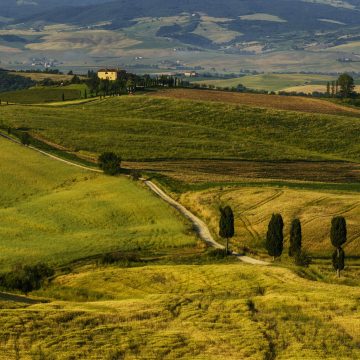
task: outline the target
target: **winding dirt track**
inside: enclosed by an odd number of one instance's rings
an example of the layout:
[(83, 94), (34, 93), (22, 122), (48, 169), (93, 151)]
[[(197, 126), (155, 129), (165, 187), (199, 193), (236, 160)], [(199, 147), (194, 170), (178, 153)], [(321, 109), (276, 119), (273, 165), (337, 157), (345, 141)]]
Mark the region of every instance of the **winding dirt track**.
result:
[[(193, 224), (195, 230), (201, 239), (210, 246), (219, 249), (224, 249), (224, 246), (215, 241), (208, 228), (206, 224), (182, 205), (176, 201), (168, 195), (155, 184), (149, 180), (142, 179), (146, 186), (154, 193), (177, 210), (178, 211)], [(30, 145), (29, 148), (35, 151), (53, 159), (79, 168), (99, 173), (102, 173), (102, 170), (96, 169), (75, 163), (61, 158), (36, 148)], [(246, 256), (241, 255), (239, 254), (233, 253), (237, 258), (243, 262), (250, 264), (257, 265), (269, 265), (269, 263), (264, 261), (259, 260)], [(21, 144), (21, 142), (6, 135), (0, 132), (0, 136), (17, 144)]]

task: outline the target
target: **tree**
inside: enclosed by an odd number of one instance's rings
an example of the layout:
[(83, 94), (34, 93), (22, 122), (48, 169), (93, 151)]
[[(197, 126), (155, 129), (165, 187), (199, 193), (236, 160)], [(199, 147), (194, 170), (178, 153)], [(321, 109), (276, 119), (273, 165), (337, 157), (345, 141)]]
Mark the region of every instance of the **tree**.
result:
[(221, 237), (226, 239), (226, 254), (230, 253), (229, 252), (229, 239), (233, 237), (234, 235), (234, 217), (233, 212), (230, 206), (226, 206), (225, 208), (220, 208), (220, 215), (221, 213), (219, 224), (219, 234)]
[(133, 80), (132, 79), (128, 79), (130, 80), (127, 80), (126, 85), (127, 90), (129, 94), (132, 94), (135, 89), (135, 84)]
[(345, 266), (345, 253), (343, 249), (341, 248), (339, 248), (335, 250), (332, 256), (332, 260), (333, 266), (336, 271), (338, 275), (339, 278), (341, 270), (343, 270)]
[(355, 87), (354, 79), (348, 74), (344, 73), (345, 74), (340, 75), (338, 79), (338, 85), (340, 88), (340, 93), (341, 97), (346, 98), (348, 98), (354, 95), (354, 91)]
[(331, 228), (330, 237), (332, 245), (337, 249), (333, 252), (332, 260), (334, 269), (336, 270), (339, 277), (340, 277), (340, 271), (344, 269), (345, 263), (345, 253), (343, 249), (342, 250), (342, 245), (346, 243), (347, 239), (347, 229), (345, 217), (339, 216), (333, 218), (331, 224)]
[(119, 174), (121, 169), (121, 158), (114, 153), (112, 152), (106, 152), (102, 154), (101, 154), (98, 159), (99, 168), (103, 170), (105, 174), (111, 175), (113, 176)]
[(291, 256), (292, 257), (301, 252), (302, 240), (302, 234), (301, 223), (299, 219), (294, 219), (291, 224), (290, 237), (289, 256)]
[(266, 248), (270, 257), (271, 255), (275, 261), (275, 257), (280, 257), (282, 253), (283, 249), (283, 229), (284, 225), (282, 217), (280, 214), (273, 214), (268, 226), (268, 229), (266, 239)]
[(326, 91), (327, 96), (331, 97), (330, 96), (330, 92), (331, 92), (330, 88), (331, 88), (330, 82), (327, 82), (327, 86)]
[(31, 141), (30, 135), (26, 132), (22, 133), (21, 132), (20, 139), (21, 143), (25, 146), (29, 146), (30, 144), (30, 139)]

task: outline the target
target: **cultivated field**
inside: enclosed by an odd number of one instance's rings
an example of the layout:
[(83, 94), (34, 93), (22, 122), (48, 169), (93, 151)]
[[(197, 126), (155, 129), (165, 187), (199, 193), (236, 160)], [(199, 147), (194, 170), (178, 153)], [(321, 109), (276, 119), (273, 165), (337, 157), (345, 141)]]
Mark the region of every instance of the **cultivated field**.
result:
[(0, 138), (0, 186), (2, 190), (0, 196), (0, 216), (1, 220), (0, 231), (0, 270), (4, 270), (17, 263), (32, 263), (38, 261), (47, 261), (53, 264), (63, 264), (73, 260), (112, 251), (143, 251), (191, 246), (196, 244), (195, 238), (178, 214), (139, 185), (123, 177), (117, 178), (103, 176), (60, 163)]
[(342, 115), (349, 116), (355, 116), (360, 117), (360, 110), (351, 108), (319, 99), (300, 97), (243, 93), (226, 92), (222, 91), (206, 90), (174, 89), (176, 90), (170, 90), (160, 91), (154, 94), (156, 96), (179, 99), (189, 99), (203, 101), (210, 101), (227, 103), (232, 104), (245, 105), (253, 107), (271, 108), (273, 109), (312, 113), (317, 114)]
[[(356, 117), (360, 112), (352, 108), (347, 109), (335, 104), (319, 101), (309, 105), (309, 111), (319, 105), (318, 111), (355, 115), (351, 117), (280, 111), (236, 104), (238, 94), (228, 94), (234, 97), (234, 103), (165, 98), (166, 93), (162, 93), (163, 97), (142, 95), (131, 97), (118, 97), (69, 107), (43, 106), (6, 106), (1, 108), (3, 126), (26, 128), (33, 134), (77, 152), (81, 151), (98, 154), (108, 150), (115, 151), (126, 160), (171, 159), (237, 159), (260, 160), (344, 160), (356, 162), (360, 160), (359, 142), (360, 121)], [(211, 99), (213, 95), (221, 100), (226, 93), (180, 90), (168, 93), (169, 97), (189, 97)], [(298, 106), (295, 99), (269, 96), (259, 101), (279, 101), (288, 100), (288, 107)], [(307, 103), (308, 99), (298, 99)]]
[[(224, 183), (232, 183), (248, 181), (269, 181), (273, 180), (296, 181), (299, 187), (302, 181), (304, 186), (309, 185), (317, 186), (312, 183), (334, 183), (335, 187), (342, 183), (343, 185), (350, 184), (355, 186), (360, 183), (360, 165), (355, 163), (333, 162), (308, 162), (304, 161), (300, 162), (295, 161), (289, 162), (244, 161), (222, 160), (176, 160), (172, 161), (129, 162), (124, 162), (124, 167), (133, 168), (150, 174), (155, 173), (163, 175), (170, 179), (182, 182), (184, 186), (189, 185), (194, 185)], [(173, 191), (178, 190), (174, 187)]]
[(354, 359), (359, 357), (360, 326), (359, 309), (360, 288), (341, 285), (332, 285), (300, 278), (288, 269), (245, 265), (240, 264), (194, 266), (152, 266), (132, 268), (88, 266), (76, 269), (76, 273), (58, 277), (50, 287), (36, 294), (56, 300), (48, 304), (27, 304), (3, 302), (0, 312), (3, 324), (0, 330), (1, 359), (45, 359), (170, 359), (300, 359)]
[(196, 81), (194, 82), (208, 85), (212, 85), (216, 87), (236, 87), (240, 84), (250, 89), (273, 91), (283, 90), (290, 87), (309, 85), (325, 85), (329, 81), (336, 80), (330, 76), (323, 75), (295, 74), (262, 74), (258, 75), (250, 75), (237, 78), (233, 78), (221, 80), (208, 80)]
[(360, 256), (360, 226), (359, 222), (360, 210), (360, 193), (319, 190), (304, 190), (281, 187), (268, 187), (244, 184), (244, 186), (215, 188), (197, 192), (189, 192), (181, 195), (180, 199), (183, 204), (196, 212), (211, 226), (213, 233), (217, 235), (219, 206), (231, 205), (235, 213), (236, 223), (236, 234), (233, 241), (234, 249), (240, 249), (244, 247), (264, 251), (264, 242), (269, 221), (273, 213), (282, 213), (285, 224), (284, 232), (286, 236), (285, 240), (287, 249), (291, 221), (295, 218), (300, 218), (303, 228), (303, 245), (310, 253), (316, 256), (324, 256), (330, 258), (333, 250), (329, 237), (331, 220), (333, 216), (342, 215), (346, 218), (348, 225), (348, 241), (345, 247), (346, 254), (354, 256)]

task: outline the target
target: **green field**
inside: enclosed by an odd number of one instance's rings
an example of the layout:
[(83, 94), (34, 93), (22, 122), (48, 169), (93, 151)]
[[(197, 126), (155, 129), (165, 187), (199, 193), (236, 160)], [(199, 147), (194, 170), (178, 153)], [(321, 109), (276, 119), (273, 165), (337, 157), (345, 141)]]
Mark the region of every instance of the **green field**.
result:
[(62, 101), (64, 96), (65, 101), (79, 99), (84, 96), (84, 89), (87, 87), (84, 85), (68, 85), (70, 86), (58, 87), (35, 87), (30, 89), (7, 92), (0, 93), (0, 100), (3, 102), (15, 103), (24, 104), (36, 104)]
[(335, 80), (335, 78), (326, 75), (290, 74), (261, 74), (259, 75), (249, 75), (237, 78), (218, 80), (203, 80), (195, 83), (211, 85), (222, 88), (227, 87), (231, 88), (236, 87), (240, 84), (250, 89), (272, 91), (277, 91), (296, 86), (311, 85), (325, 85), (329, 81)]
[(123, 177), (108, 177), (83, 170), (49, 159), (40, 154), (0, 138), (0, 186), (2, 190), (0, 196), (0, 269), (4, 270), (17, 263), (33, 263), (37, 261), (46, 261), (57, 265), (67, 263), (73, 260), (112, 251), (145, 251), (170, 248), (193, 246), (196, 242), (195, 238), (184, 223), (173, 210), (139, 185)]
[(360, 147), (359, 140), (360, 123), (357, 117), (336, 116), (282, 111), (230, 104), (200, 101), (154, 98), (144, 95), (132, 97), (109, 98), (104, 101), (97, 101), (79, 106), (58, 107), (22, 106), (6, 106), (1, 108), (3, 126), (29, 128), (31, 133), (75, 151), (85, 151), (97, 154), (110, 150), (114, 151), (127, 160), (134, 160), (176, 158), (181, 159), (194, 158), (272, 160), (284, 159), (291, 160), (301, 159), (312, 160), (344, 160), (356, 162), (360, 160)]

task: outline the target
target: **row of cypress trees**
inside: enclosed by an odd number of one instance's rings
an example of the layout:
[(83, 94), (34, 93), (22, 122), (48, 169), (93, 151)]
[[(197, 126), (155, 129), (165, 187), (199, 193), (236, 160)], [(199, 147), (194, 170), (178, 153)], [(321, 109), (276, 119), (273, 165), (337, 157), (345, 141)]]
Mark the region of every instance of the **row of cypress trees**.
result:
[[(332, 258), (333, 266), (337, 273), (340, 278), (340, 271), (344, 269), (345, 265), (345, 253), (342, 247), (347, 242), (347, 227), (345, 218), (341, 216), (337, 216), (332, 219), (331, 224), (330, 238), (332, 244), (335, 248)], [(283, 251), (283, 230), (284, 224), (282, 216), (279, 214), (273, 214), (268, 226), (268, 229), (266, 237), (266, 248), (269, 255), (273, 257), (273, 259), (280, 257)], [(289, 256), (295, 257), (297, 261), (302, 262), (306, 265), (309, 261), (306, 255), (302, 251), (302, 236), (301, 223), (299, 219), (294, 219), (291, 224), (290, 235)]]
[[(337, 273), (340, 278), (340, 272), (345, 268), (345, 253), (342, 247), (346, 242), (347, 238), (347, 228), (345, 218), (341, 216), (337, 216), (332, 219), (330, 236), (331, 242), (335, 249), (332, 258), (333, 266)], [(281, 256), (283, 252), (284, 235), (283, 234), (284, 222), (281, 214), (273, 214), (269, 223), (266, 238), (265, 246), (269, 254), (274, 259)], [(311, 258), (302, 249), (302, 231), (300, 219), (294, 219), (291, 224), (290, 235), (289, 256), (295, 258), (295, 264), (307, 266), (311, 263)], [(231, 207), (220, 208), (219, 235), (226, 240), (226, 254), (229, 254), (229, 239), (234, 236), (234, 215)]]

